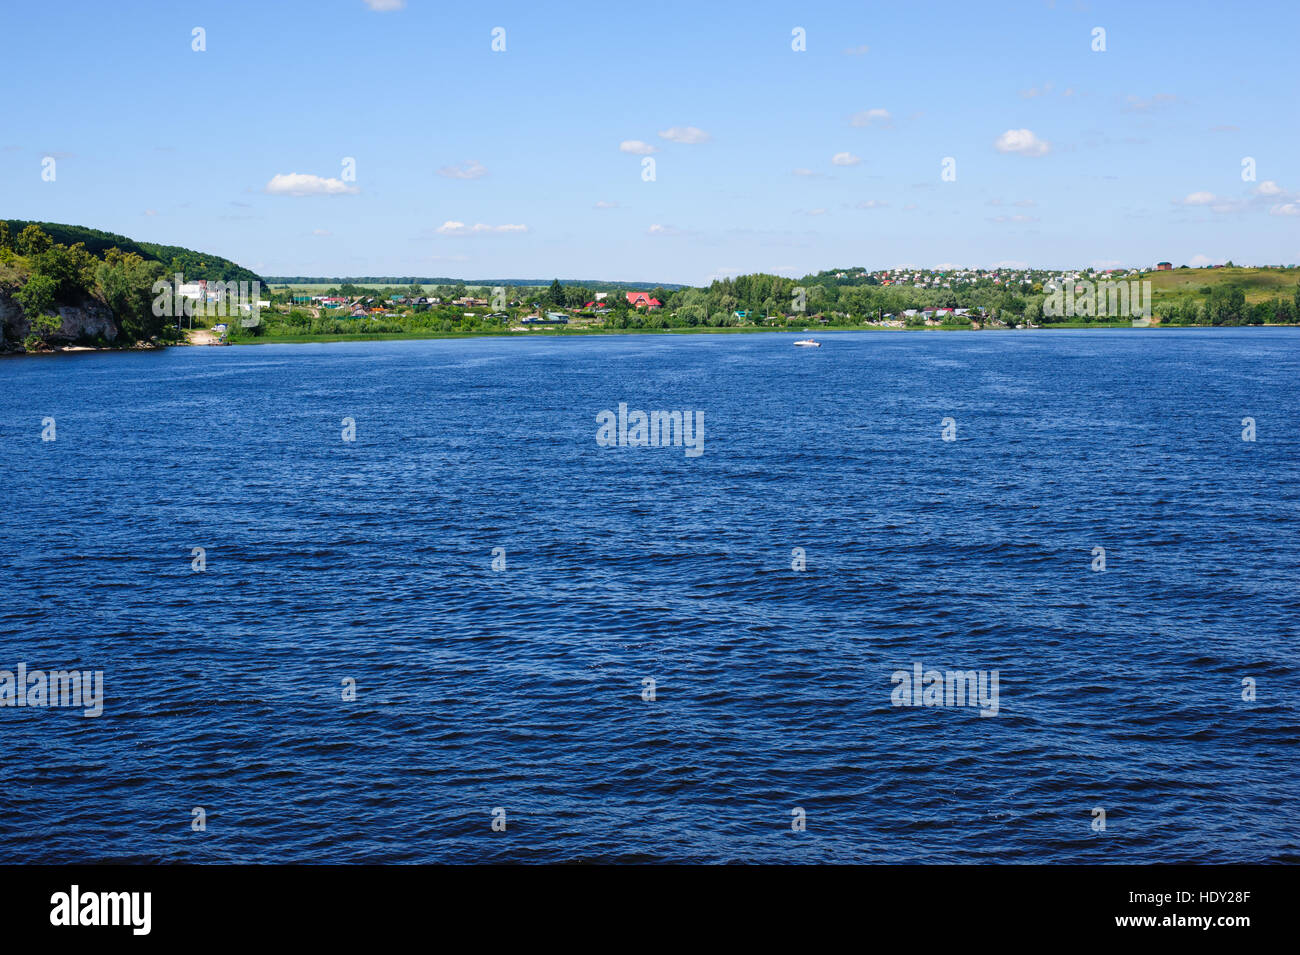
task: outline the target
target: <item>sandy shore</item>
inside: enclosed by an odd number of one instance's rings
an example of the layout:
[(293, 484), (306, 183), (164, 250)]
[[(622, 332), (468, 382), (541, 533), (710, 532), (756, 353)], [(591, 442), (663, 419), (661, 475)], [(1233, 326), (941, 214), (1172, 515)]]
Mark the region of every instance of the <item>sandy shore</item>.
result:
[(219, 344), (219, 337), (213, 331), (206, 329), (191, 329), (186, 332), (186, 343), (192, 345), (214, 345)]

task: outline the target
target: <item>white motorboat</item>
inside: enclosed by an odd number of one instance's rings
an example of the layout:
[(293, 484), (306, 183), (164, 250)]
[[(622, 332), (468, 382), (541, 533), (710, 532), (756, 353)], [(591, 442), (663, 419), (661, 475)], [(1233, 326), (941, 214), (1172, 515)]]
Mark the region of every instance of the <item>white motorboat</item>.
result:
[(805, 339), (793, 342), (795, 346), (804, 347), (821, 347), (821, 343), (813, 339)]

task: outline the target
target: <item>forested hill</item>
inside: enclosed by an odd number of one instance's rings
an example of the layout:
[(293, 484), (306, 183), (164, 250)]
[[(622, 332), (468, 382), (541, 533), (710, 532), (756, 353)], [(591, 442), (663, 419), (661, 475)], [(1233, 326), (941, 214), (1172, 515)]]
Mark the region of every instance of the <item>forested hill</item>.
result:
[[(109, 249), (115, 247), (126, 253), (135, 253), (147, 261), (157, 261), (164, 266), (169, 276), (176, 271), (182, 273), (186, 281), (263, 281), (257, 274), (222, 257), (199, 252), (186, 248), (134, 240), (124, 236), (82, 226), (44, 222), (35, 222), (56, 244), (71, 246), (79, 242), (84, 243), (86, 250), (99, 258)], [(25, 220), (0, 220), (7, 222), (11, 235), (17, 235), (32, 222)]]

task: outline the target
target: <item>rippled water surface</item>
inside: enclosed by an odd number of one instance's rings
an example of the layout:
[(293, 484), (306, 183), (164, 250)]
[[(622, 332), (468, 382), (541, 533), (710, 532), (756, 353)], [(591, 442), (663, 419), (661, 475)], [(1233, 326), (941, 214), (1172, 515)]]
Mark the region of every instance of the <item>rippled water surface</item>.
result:
[[(1182, 862), (1300, 861), (1297, 505), (1300, 500), (1300, 335), (1290, 330), (829, 335), (820, 350), (792, 348), (789, 335), (621, 336), (566, 340), (474, 340), (209, 348), (0, 361), (0, 669), (102, 669), (107, 697), (99, 719), (71, 709), (0, 707), (0, 858), (12, 861), (383, 861)], [(597, 447), (596, 414), (619, 406), (702, 411), (705, 449)], [(924, 668), (999, 671), (999, 709), (891, 706), (891, 673)], [(206, 549), (206, 572), (191, 570), (192, 548)], [(191, 831), (193, 808), (206, 809), (207, 831)], [(506, 809), (506, 832), (491, 831), (493, 808)], [(44, 417), (56, 419), (56, 441), (40, 440)], [(1257, 441), (1242, 441), (1244, 417), (1256, 419)], [(1105, 548), (1106, 572), (1092, 571), (1093, 548)], [(791, 831), (793, 809), (806, 812), (807, 831)], [(356, 441), (342, 440), (342, 418), (355, 419)], [(793, 548), (804, 548), (806, 571), (791, 570)], [(940, 439), (949, 416), (958, 440)]]

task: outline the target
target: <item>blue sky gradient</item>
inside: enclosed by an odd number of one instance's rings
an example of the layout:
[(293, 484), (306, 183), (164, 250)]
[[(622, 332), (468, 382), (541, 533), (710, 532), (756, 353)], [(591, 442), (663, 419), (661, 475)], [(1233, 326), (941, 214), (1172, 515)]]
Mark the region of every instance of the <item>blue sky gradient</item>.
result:
[[(451, 4), (409, 0), (399, 9), (376, 12), (366, 0), (179, 2), (7, 2), (0, 12), (9, 79), (0, 138), (0, 216), (70, 222), (221, 254), (266, 275), (445, 275), (470, 278), (587, 278), (702, 283), (720, 275), (759, 271), (796, 275), (835, 266), (1147, 266), (1157, 261), (1270, 264), (1300, 262), (1300, 158), (1295, 113), (1300, 76), (1294, 65), (1300, 6), (1278, 2), (1231, 9), (1215, 3), (856, 3)], [(356, 159), (356, 180), (333, 195), (276, 195), (267, 184), (290, 173), (339, 180), (345, 156)], [(643, 182), (641, 156), (619, 148), (627, 140), (655, 147), (656, 180)], [(678, 142), (660, 133), (690, 127), (704, 132), (704, 142)], [(206, 52), (191, 50), (193, 27), (206, 30)], [(491, 50), (493, 27), (505, 28), (506, 51)], [(956, 181), (940, 179), (945, 156), (956, 160)], [(1094, 26), (1106, 29), (1106, 51), (1092, 50)], [(46, 155), (57, 161), (54, 182), (40, 178)], [(806, 30), (806, 52), (791, 49), (794, 28)], [(1255, 181), (1241, 177), (1244, 157), (1256, 161)]]

